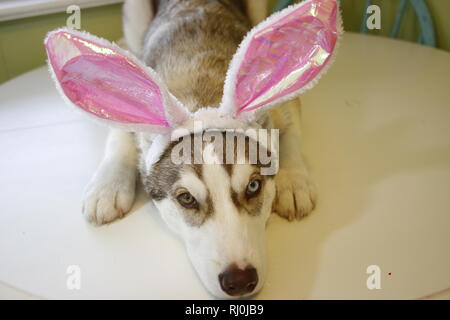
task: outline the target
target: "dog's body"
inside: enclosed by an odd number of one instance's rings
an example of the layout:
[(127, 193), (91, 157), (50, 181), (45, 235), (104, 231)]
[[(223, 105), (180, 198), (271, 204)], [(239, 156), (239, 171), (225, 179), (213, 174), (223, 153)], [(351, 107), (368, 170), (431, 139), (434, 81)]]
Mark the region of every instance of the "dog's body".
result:
[[(103, 161), (88, 186), (85, 197), (83, 213), (89, 221), (98, 224), (109, 223), (129, 212), (134, 202), (136, 181), (139, 172), (146, 189), (160, 210), (167, 223), (187, 240), (189, 254), (201, 278), (211, 292), (217, 296), (243, 296), (257, 292), (262, 285), (265, 272), (264, 255), (247, 244), (255, 237), (258, 249), (264, 241), (263, 230), (272, 208), (279, 215), (290, 220), (303, 217), (314, 208), (316, 195), (298, 148), (300, 136), (300, 115), (299, 100), (295, 99), (272, 111), (268, 119), (267, 112), (258, 120), (265, 128), (273, 127), (281, 129), (280, 153), (280, 169), (275, 178), (267, 177), (259, 178), (264, 187), (259, 197), (251, 201), (240, 197), (240, 188), (245, 187), (253, 173), (251, 165), (235, 165), (228, 168), (219, 165), (187, 166), (178, 166), (169, 162), (171, 144), (150, 170), (149, 149), (154, 140), (155, 135), (147, 133), (131, 133), (115, 129), (110, 132)], [(156, 14), (149, 14), (142, 20), (152, 22), (145, 28), (126, 25), (136, 23), (133, 12), (125, 11), (125, 34), (130, 34), (131, 30), (146, 30), (143, 44), (138, 43), (129, 36), (126, 40), (143, 62), (157, 71), (166, 84), (170, 92), (192, 112), (202, 108), (219, 106), (228, 65), (240, 42), (258, 18), (253, 17), (251, 23), (245, 12), (245, 7), (237, 0), (167, 0), (154, 3), (153, 10)], [(235, 287), (225, 291), (214, 279), (231, 265), (236, 270), (247, 270), (250, 264), (258, 277), (247, 288), (234, 293)], [(179, 185), (193, 194), (200, 203), (200, 209), (194, 213), (187, 209), (177, 207), (174, 188)], [(138, 11), (149, 9), (148, 0)], [(251, 232), (248, 225), (253, 223), (259, 225)], [(230, 231), (223, 234), (217, 231), (222, 229)], [(136, 40), (143, 36), (133, 35)], [(210, 241), (204, 242), (205, 234)], [(140, 1), (133, 1), (135, 7)]]

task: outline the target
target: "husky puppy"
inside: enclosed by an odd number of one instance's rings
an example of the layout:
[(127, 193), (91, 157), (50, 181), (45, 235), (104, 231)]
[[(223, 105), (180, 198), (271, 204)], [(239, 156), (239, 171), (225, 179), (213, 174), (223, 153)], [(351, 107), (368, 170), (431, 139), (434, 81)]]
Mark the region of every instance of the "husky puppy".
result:
[[(300, 139), (300, 105), (298, 99), (285, 98), (283, 106), (257, 113), (251, 118), (229, 121), (216, 110), (232, 95), (227, 93), (227, 79), (237, 67), (229, 66), (237, 49), (254, 24), (263, 18), (246, 14), (256, 1), (224, 0), (137, 0), (124, 2), (124, 33), (128, 48), (146, 65), (152, 68), (160, 77), (157, 84), (164, 83), (168, 92), (194, 116), (191, 120), (184, 118), (180, 127), (188, 129), (169, 140), (168, 135), (157, 132), (129, 132), (120, 128), (111, 129), (106, 145), (105, 156), (87, 187), (84, 199), (83, 214), (89, 222), (99, 225), (111, 222), (122, 217), (132, 209), (138, 176), (168, 226), (184, 240), (191, 262), (208, 291), (218, 297), (245, 297), (257, 293), (263, 285), (266, 273), (265, 240), (265, 225), (272, 211), (290, 221), (302, 218), (314, 209), (316, 201), (316, 192), (298, 148)], [(260, 162), (250, 163), (248, 152), (239, 153), (235, 147), (231, 149), (234, 162), (225, 164), (214, 161), (223, 157), (211, 139), (192, 146), (192, 154), (199, 151), (204, 159), (212, 160), (201, 163), (173, 161), (174, 149), (183, 138), (190, 137), (192, 141), (206, 133), (212, 133), (226, 144), (237, 137), (226, 135), (227, 128), (242, 129), (280, 128), (280, 144), (273, 148), (244, 134), (245, 147), (255, 143), (258, 148), (279, 154), (279, 169), (276, 174), (264, 175), (260, 171), (265, 165)], [(205, 130), (195, 131), (192, 119), (201, 119), (219, 128), (212, 131)], [(70, 102), (77, 104), (63, 86), (59, 74), (56, 70), (55, 77)], [(307, 2), (329, 2), (335, 4), (333, 0), (311, 0)], [(47, 48), (52, 46), (51, 40), (46, 41)], [(55, 69), (55, 64), (51, 58), (51, 66)]]

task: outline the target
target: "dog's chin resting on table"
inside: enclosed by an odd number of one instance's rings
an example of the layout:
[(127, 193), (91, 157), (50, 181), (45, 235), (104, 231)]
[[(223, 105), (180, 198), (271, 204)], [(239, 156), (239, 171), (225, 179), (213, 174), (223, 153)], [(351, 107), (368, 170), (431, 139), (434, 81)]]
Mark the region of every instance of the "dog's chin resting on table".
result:
[[(86, 189), (82, 213), (90, 223), (102, 225), (123, 217), (133, 206), (138, 176), (164, 220), (185, 242), (191, 262), (208, 291), (218, 297), (247, 297), (259, 291), (264, 283), (266, 271), (265, 242), (266, 223), (272, 211), (290, 221), (302, 218), (314, 209), (316, 198), (315, 188), (309, 177), (300, 152), (300, 103), (296, 96), (312, 86), (330, 62), (339, 30), (332, 22), (339, 19), (337, 5), (334, 0), (309, 0), (306, 4), (293, 6), (250, 29), (261, 17), (245, 14), (255, 5), (255, 1), (223, 0), (175, 0), (143, 1), (125, 1), (123, 22), (126, 45), (138, 58), (103, 40), (82, 32), (59, 30), (48, 36), (46, 44), (50, 65), (57, 85), (68, 101), (112, 126), (107, 140), (105, 156)], [(230, 129), (280, 129), (280, 142), (273, 147), (245, 136), (246, 147), (255, 142), (257, 147), (277, 154), (277, 170), (270, 175), (260, 174), (265, 164), (248, 162), (248, 153), (239, 153), (235, 147), (232, 151), (234, 162), (229, 164), (213, 163), (222, 156), (211, 140), (193, 145), (192, 154), (199, 150), (203, 158), (213, 160), (205, 163), (174, 162), (172, 156), (177, 141), (188, 136), (194, 139), (206, 132), (212, 132), (226, 144), (231, 138), (225, 132)], [(305, 54), (307, 45), (291, 51), (287, 57), (272, 58), (293, 45), (292, 38), (284, 39), (282, 33), (297, 32), (297, 42), (307, 31), (304, 23), (297, 23), (303, 18), (310, 24), (312, 8), (332, 17), (321, 24), (329, 36), (326, 48), (314, 58), (315, 65), (301, 58), (291, 60), (297, 54)], [(149, 113), (143, 116), (138, 109), (105, 109), (104, 102), (113, 103), (119, 100), (134, 107), (139, 99), (152, 102)], [(298, 70), (312, 67), (310, 74), (304, 71), (302, 79), (283, 87), (280, 83)], [(59, 50), (58, 41), (65, 44), (66, 50), (71, 52), (70, 61), (54, 53)], [(201, 121), (204, 127), (199, 133), (194, 131), (195, 121)], [(91, 86), (87, 89), (76, 79), (82, 79)], [(105, 83), (113, 88), (114, 96), (105, 88)], [(180, 129), (184, 131), (174, 139), (174, 132)], [(313, 47), (317, 38), (307, 38)], [(106, 90), (92, 95), (90, 90)], [(67, 50), (72, 45), (78, 52)], [(103, 60), (94, 60), (104, 53)], [(87, 75), (85, 70), (97, 70)]]

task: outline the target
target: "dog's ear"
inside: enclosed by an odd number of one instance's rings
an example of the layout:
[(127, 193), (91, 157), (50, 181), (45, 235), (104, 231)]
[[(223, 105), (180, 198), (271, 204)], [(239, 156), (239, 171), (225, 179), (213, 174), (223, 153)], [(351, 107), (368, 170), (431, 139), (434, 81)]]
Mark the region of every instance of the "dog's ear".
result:
[(253, 120), (257, 112), (271, 107), (296, 96), (313, 87), (320, 77), (331, 64), (338, 38), (342, 32), (339, 8), (336, 0), (308, 0), (299, 4), (291, 6), (271, 16), (253, 28), (245, 38), (233, 58), (228, 71), (224, 88), (224, 95), (220, 109), (221, 114)]
[(140, 63), (138, 59), (115, 45), (107, 41), (83, 32), (65, 29), (60, 29), (49, 33), (45, 40), (45, 46), (47, 51), (49, 68), (61, 93), (68, 103), (97, 118), (106, 121), (108, 125), (118, 127), (132, 131), (144, 131), (162, 133), (184, 121), (189, 115), (188, 111), (168, 91), (156, 72)]

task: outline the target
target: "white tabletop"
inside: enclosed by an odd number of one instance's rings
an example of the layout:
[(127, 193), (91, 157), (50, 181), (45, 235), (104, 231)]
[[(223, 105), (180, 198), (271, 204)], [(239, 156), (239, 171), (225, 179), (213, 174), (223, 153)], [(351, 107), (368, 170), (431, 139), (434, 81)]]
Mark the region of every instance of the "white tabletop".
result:
[[(303, 96), (304, 153), (318, 188), (319, 200), (317, 208), (311, 216), (299, 222), (289, 223), (273, 215), (268, 223), (268, 276), (266, 285), (256, 299), (326, 299), (330, 298), (385, 299), (419, 298), (444, 290), (450, 286), (450, 54), (411, 43), (348, 33), (344, 37), (335, 65), (316, 87)], [(86, 224), (80, 213), (83, 190), (101, 158), (107, 129), (82, 118), (64, 105), (52, 84), (47, 69), (43, 67), (0, 85), (0, 297), (79, 298), (195, 299), (212, 298), (202, 286), (188, 260), (182, 244), (165, 226), (142, 192), (132, 214), (116, 223), (98, 228)], [(81, 267), (81, 290), (69, 290), (66, 285), (67, 269), (71, 264)], [(369, 290), (366, 285), (368, 265), (378, 265), (381, 269), (381, 289)]]

